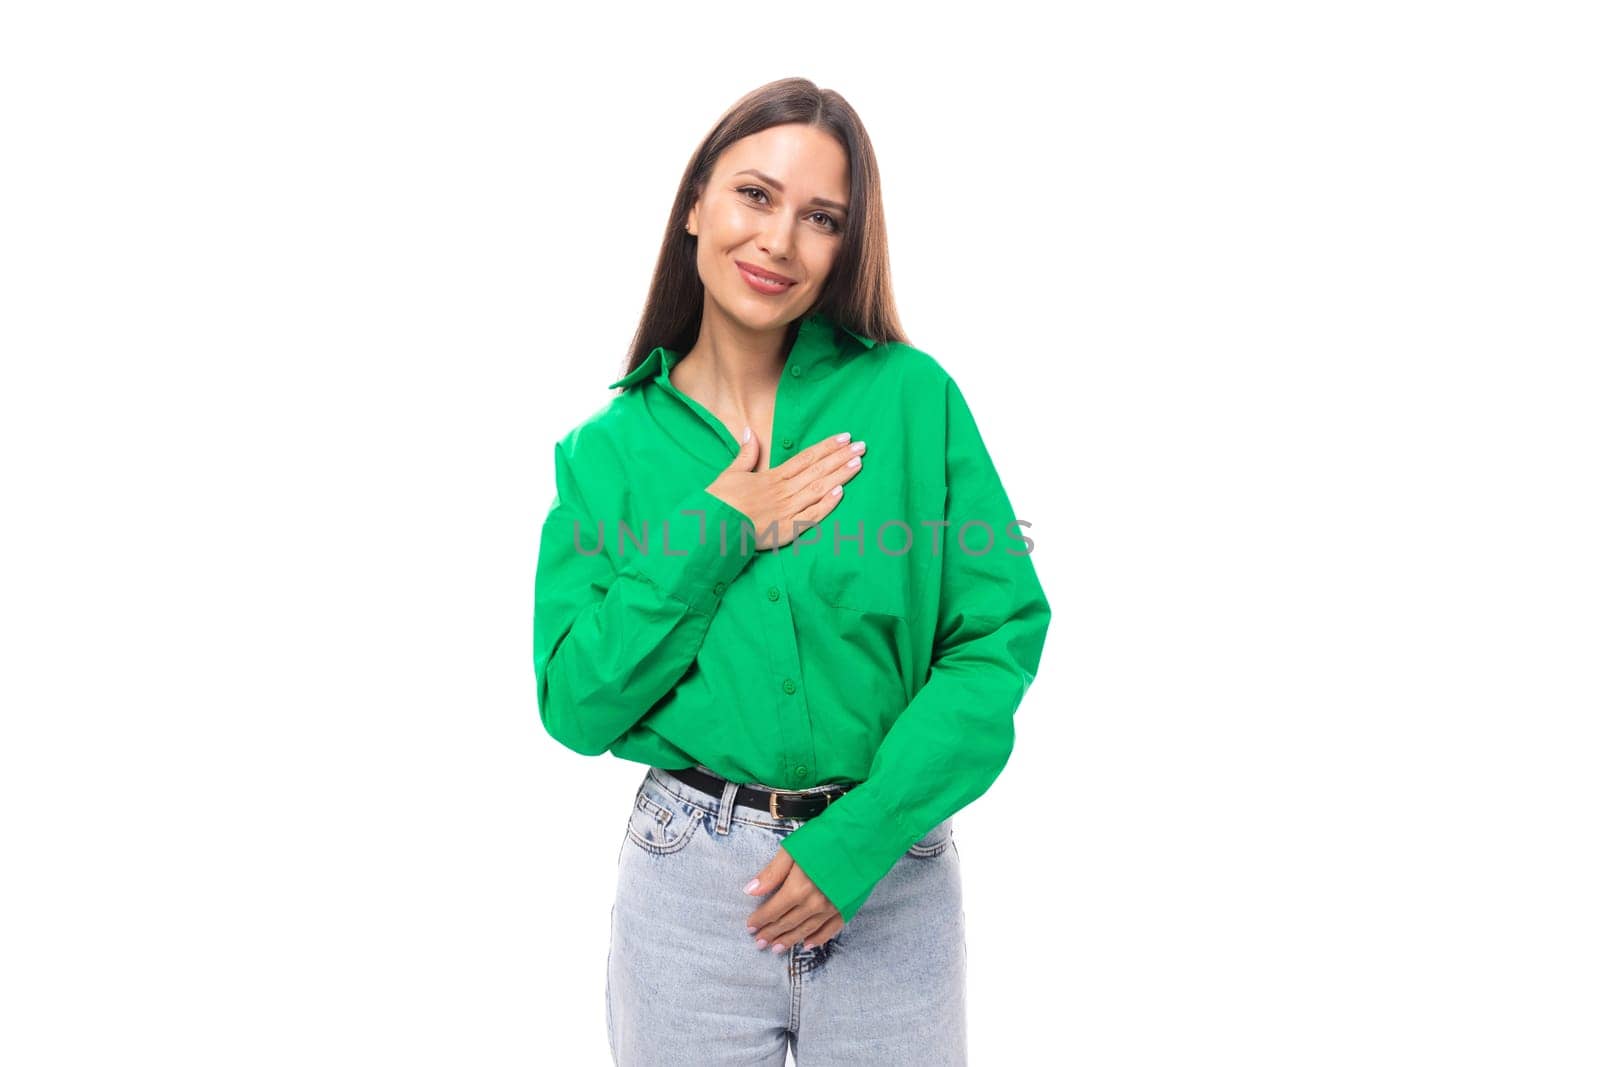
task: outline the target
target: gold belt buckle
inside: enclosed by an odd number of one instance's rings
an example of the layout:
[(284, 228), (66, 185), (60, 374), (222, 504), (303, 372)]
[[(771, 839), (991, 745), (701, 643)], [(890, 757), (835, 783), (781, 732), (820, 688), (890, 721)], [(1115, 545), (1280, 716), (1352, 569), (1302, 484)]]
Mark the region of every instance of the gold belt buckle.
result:
[[(774, 790), (769, 792), (769, 812), (774, 819), (782, 818), (777, 811), (777, 804), (780, 791)], [(831, 791), (822, 794), (825, 808), (830, 805), (834, 795)], [(785, 795), (802, 796), (805, 794), (789, 792)]]

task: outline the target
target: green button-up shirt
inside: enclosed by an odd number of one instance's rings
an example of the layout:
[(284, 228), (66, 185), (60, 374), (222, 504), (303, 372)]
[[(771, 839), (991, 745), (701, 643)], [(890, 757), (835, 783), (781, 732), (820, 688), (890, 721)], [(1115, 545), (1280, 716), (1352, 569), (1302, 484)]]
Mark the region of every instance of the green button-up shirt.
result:
[(775, 397), (770, 466), (839, 431), (868, 443), (862, 466), (830, 513), (788, 545), (757, 551), (752, 520), (705, 489), (731, 462), (741, 444), (715, 414), (673, 386), (668, 373), (682, 354), (661, 346), (612, 387), (622, 390), (555, 444), (555, 496), (541, 530), (532, 643), (539, 708), (546, 731), (569, 749), (671, 769), (703, 765), (731, 780), (797, 790), (836, 782), (860, 784), (786, 836), (783, 846), (848, 921), (909, 847), (989, 788), (1014, 747), (1013, 718), (1040, 662), (1051, 611), (1029, 554), (1034, 543), (1017, 519), (962, 392), (932, 356), (905, 343), (874, 342), (813, 311), (802, 320)]

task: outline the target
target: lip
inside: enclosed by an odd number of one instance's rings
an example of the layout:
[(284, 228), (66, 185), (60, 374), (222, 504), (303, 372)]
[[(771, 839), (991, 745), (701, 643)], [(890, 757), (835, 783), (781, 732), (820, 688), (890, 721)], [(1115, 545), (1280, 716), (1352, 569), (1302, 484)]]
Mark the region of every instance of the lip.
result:
[(794, 279), (755, 267), (743, 261), (735, 260), (736, 265), (748, 284), (757, 291), (766, 294), (782, 293), (797, 284)]

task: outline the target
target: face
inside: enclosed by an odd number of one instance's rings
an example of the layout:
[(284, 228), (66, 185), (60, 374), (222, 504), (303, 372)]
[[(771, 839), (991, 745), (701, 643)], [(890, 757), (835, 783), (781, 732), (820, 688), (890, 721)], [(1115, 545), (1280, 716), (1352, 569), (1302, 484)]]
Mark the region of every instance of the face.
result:
[(790, 124), (768, 128), (735, 142), (722, 152), (704, 191), (690, 211), (686, 228), (698, 237), (697, 266), (707, 294), (706, 315), (723, 315), (756, 332), (780, 328), (812, 309), (842, 245), (849, 191), (847, 154), (831, 134), (805, 124)]

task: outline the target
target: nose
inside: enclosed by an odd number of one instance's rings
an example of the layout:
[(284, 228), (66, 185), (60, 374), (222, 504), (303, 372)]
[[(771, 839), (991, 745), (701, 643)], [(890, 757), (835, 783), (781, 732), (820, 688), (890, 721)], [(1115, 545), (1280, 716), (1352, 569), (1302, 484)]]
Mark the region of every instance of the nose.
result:
[(762, 250), (774, 260), (787, 259), (790, 253), (793, 237), (793, 220), (784, 218), (775, 218), (765, 230), (762, 236)]

